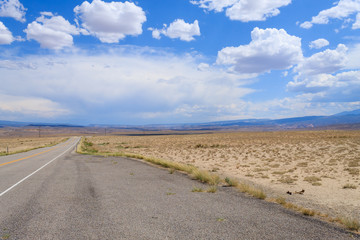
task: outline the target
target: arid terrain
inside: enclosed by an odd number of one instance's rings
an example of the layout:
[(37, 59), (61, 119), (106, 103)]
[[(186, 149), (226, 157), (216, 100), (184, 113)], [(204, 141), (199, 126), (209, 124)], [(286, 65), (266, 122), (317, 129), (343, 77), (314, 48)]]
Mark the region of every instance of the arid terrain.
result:
[[(340, 216), (349, 216), (360, 220), (360, 131), (284, 131), (282, 132), (233, 132), (175, 135), (137, 135), (102, 136), (88, 137), (87, 140), (92, 143), (95, 150), (102, 153), (111, 153), (122, 152), (140, 154), (146, 156), (159, 158), (194, 165), (202, 169), (217, 173), (222, 176), (232, 177), (242, 181), (246, 181), (264, 189), (268, 196), (273, 198), (284, 197), (286, 201), (317, 210), (335, 217)], [(304, 194), (295, 194), (302, 190), (304, 190)], [(288, 194), (288, 190), (292, 195)]]
[[(307, 208), (316, 210), (334, 217), (348, 216), (360, 220), (360, 131), (290, 131), (268, 132), (164, 132), (129, 132), (119, 133), (111, 132), (112, 136), (97, 135), (85, 137), (91, 144), (95, 152), (102, 153), (128, 153), (163, 159), (181, 163), (193, 165), (203, 170), (215, 173), (223, 177), (230, 177), (262, 189), (267, 195), (267, 199), (282, 197), (288, 202)], [(66, 136), (49, 136), (55, 134), (54, 130), (42, 129), (43, 136), (39, 137), (37, 128), (31, 130), (3, 131), (0, 140), (0, 155), (5, 155), (7, 151), (13, 153), (41, 147), (53, 145), (66, 139)], [(72, 134), (81, 134), (81, 132), (72, 130)], [(303, 190), (304, 194), (295, 194)]]
[(2, 137), (0, 137), (0, 156), (10, 154), (26, 151), (42, 147), (51, 146), (56, 145), (56, 144), (66, 140), (68, 138), (62, 137), (10, 137), (6, 138)]

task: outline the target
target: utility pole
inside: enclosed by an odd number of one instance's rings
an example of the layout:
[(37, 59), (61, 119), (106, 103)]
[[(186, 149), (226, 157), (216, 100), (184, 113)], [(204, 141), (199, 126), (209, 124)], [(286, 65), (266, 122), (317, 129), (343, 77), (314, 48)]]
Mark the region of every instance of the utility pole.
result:
[(39, 125), (38, 130), (39, 139), (41, 136), (41, 130)]
[(105, 128), (105, 137), (107, 134), (107, 128)]

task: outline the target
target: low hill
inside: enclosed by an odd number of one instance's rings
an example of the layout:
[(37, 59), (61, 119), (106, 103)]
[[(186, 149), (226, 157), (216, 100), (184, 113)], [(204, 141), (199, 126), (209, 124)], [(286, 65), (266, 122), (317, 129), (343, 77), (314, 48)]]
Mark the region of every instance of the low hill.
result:
[[(175, 124), (161, 124), (145, 125), (141, 126), (137, 125), (132, 125), (128, 126), (122, 125), (90, 125), (86, 127), (92, 128), (111, 128), (127, 130), (143, 131), (174, 130), (225, 130), (229, 129), (256, 130), (262, 131), (271, 130), (309, 129), (322, 129), (326, 128), (331, 129), (360, 129), (360, 109), (352, 111), (344, 112), (329, 116), (309, 116), (292, 118), (274, 119), (250, 119), (201, 123)], [(70, 124), (58, 124), (36, 123), (17, 122), (9, 121), (0, 121), (0, 127), (53, 127), (70, 128), (74, 127), (81, 128), (86, 126), (74, 125)]]

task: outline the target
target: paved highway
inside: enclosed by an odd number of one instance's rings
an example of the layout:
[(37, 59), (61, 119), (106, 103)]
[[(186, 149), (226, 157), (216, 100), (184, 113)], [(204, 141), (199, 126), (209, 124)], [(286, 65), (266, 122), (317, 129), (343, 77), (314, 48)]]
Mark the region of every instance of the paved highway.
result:
[(277, 205), (249, 197), (230, 188), (220, 188), (216, 194), (191, 192), (194, 186), (207, 188), (207, 186), (192, 180), (180, 173), (169, 174), (167, 170), (160, 169), (138, 161), (124, 158), (107, 158), (75, 154), (73, 150), (79, 138), (73, 138), (58, 146), (0, 158), (0, 239), (355, 239), (360, 239), (360, 237), (328, 224), (288, 211)]

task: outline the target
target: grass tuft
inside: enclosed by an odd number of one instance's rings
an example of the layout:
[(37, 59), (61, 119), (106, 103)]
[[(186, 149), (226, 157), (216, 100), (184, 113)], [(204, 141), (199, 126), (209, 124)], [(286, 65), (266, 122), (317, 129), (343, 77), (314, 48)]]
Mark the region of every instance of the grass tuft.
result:
[(234, 179), (232, 179), (228, 177), (227, 177), (224, 179), (225, 181), (229, 186), (234, 187), (238, 186), (239, 182)]
[(305, 215), (308, 216), (313, 216), (317, 214), (320, 215), (320, 214), (313, 210), (301, 207), (301, 206), (296, 205), (292, 203), (286, 202), (286, 199), (283, 197), (279, 197), (275, 199), (275, 202), (283, 206), (288, 209), (294, 210), (295, 211), (300, 212)]
[(286, 203), (286, 199), (283, 197), (279, 197), (275, 199), (275, 202), (281, 205), (285, 205)]
[(307, 176), (309, 177), (305, 177), (304, 180), (305, 181), (309, 182), (310, 183), (314, 186), (319, 186), (321, 185), (320, 180), (321, 182), (321, 178), (314, 176)]
[(360, 229), (360, 223), (357, 219), (346, 217), (348, 218), (341, 218), (339, 219), (340, 223), (342, 223), (345, 227), (346, 225), (346, 228), (350, 230), (357, 231)]
[(256, 188), (244, 183), (240, 183), (236, 188), (242, 192), (247, 193), (250, 195), (259, 199), (266, 199), (266, 195), (263, 190)]
[(216, 193), (217, 191), (217, 186), (213, 185), (214, 186), (210, 186), (206, 191), (208, 193)]
[(303, 210), (301, 211), (304, 215), (309, 216), (314, 216), (316, 212), (314, 210), (303, 208), (305, 209), (301, 209)]
[(205, 191), (201, 188), (197, 187), (193, 187), (192, 192), (203, 192)]
[(195, 168), (190, 174), (192, 178), (199, 180), (200, 182), (207, 183), (211, 185), (218, 185), (220, 182), (220, 177), (216, 175), (210, 173), (206, 171), (198, 169)]

